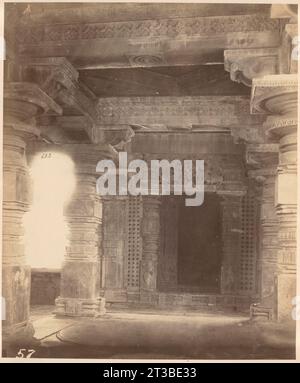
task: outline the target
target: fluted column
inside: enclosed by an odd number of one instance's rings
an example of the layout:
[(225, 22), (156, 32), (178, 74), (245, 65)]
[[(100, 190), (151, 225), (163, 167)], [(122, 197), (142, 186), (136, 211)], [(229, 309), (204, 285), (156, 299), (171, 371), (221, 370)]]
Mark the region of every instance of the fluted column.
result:
[(63, 145), (65, 153), (69, 154), (74, 161), (76, 182), (75, 191), (72, 195), (71, 200), (66, 207), (65, 214), (69, 230), (69, 244), (66, 250), (66, 257), (62, 268), (61, 281), (61, 294), (56, 300), (56, 314), (60, 315), (75, 316), (95, 316), (105, 312), (105, 300), (100, 295), (102, 251), (101, 247), (102, 243), (102, 203), (101, 198), (96, 191), (96, 182), (97, 178), (96, 169), (96, 165), (99, 160), (111, 158), (112, 154), (108, 145), (76, 144)]
[(140, 282), (141, 292), (141, 299), (145, 300), (149, 299), (151, 302), (155, 301), (155, 294), (157, 290), (157, 269), (160, 241), (160, 206), (161, 202), (159, 197), (155, 196), (143, 196), (143, 210), (142, 233), (143, 247), (141, 265), (141, 278)]
[(3, 334), (5, 338), (17, 340), (26, 337), (30, 338), (34, 333), (29, 321), (30, 287), (30, 267), (26, 262), (24, 243), (24, 232), (23, 221), (25, 212), (29, 210), (30, 200), (30, 187), (26, 155), (26, 143), (38, 136), (39, 132), (35, 125), (35, 116), (50, 108), (54, 111), (59, 112), (59, 107), (43, 92), (35, 84), (25, 83), (7, 83), (4, 92), (4, 120), (3, 143), (3, 248), (2, 289), (5, 302), (5, 311), (6, 315), (3, 325)]
[(270, 115), (267, 119), (265, 124), (268, 129), (269, 134), (276, 138), (279, 143), (279, 165), (277, 171), (275, 191), (275, 201), (278, 220), (278, 247), (277, 258), (278, 268), (276, 280), (276, 315), (279, 320), (291, 319), (292, 309), (292, 300), (296, 293), (296, 224), (297, 202), (297, 79), (296, 75), (277, 75), (275, 76), (267, 76), (261, 79), (253, 80), (252, 97), (252, 111), (265, 112)]

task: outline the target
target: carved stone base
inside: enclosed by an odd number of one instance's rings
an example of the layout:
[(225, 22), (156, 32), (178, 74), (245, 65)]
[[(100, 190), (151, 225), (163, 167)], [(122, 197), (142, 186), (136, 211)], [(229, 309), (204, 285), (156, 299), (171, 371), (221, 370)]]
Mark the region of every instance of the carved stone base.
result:
[(276, 284), (277, 306), (277, 311), (276, 315), (278, 321), (284, 321), (293, 320), (292, 317), (293, 304), (292, 303), (293, 298), (296, 296), (296, 274), (291, 274), (283, 273), (276, 276)]
[(22, 265), (5, 265), (4, 263), (2, 271), (2, 278), (3, 288), (2, 293), (5, 300), (4, 302), (5, 306), (5, 316), (4, 327), (11, 328), (21, 326), (27, 323), (29, 318), (30, 289), (30, 283), (31, 275), (30, 266)]
[(253, 320), (260, 318), (268, 320), (273, 320), (274, 312), (273, 308), (267, 307), (261, 304), (251, 304), (250, 307), (250, 319)]
[(104, 315), (106, 311), (105, 308), (105, 298), (100, 297), (94, 300), (88, 299), (68, 298), (64, 298), (58, 297), (55, 302), (56, 308), (54, 313), (57, 315), (80, 317), (94, 317)]
[(140, 302), (144, 304), (155, 305), (155, 307), (158, 303), (159, 299), (159, 294), (155, 292), (151, 292), (145, 291), (142, 290), (140, 294)]
[(124, 289), (107, 289), (101, 294), (104, 295), (106, 302), (127, 302), (127, 291)]

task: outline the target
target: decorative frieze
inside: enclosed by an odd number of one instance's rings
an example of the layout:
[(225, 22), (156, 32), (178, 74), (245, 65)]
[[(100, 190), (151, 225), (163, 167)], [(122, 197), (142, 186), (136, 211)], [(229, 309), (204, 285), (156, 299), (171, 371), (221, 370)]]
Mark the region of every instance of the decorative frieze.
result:
[(97, 105), (97, 119), (99, 124), (104, 125), (118, 125), (122, 124), (133, 125), (143, 125), (164, 124), (170, 128), (185, 129), (190, 132), (193, 126), (202, 126), (208, 128), (225, 127), (239, 126), (239, 128), (252, 125), (261, 124), (263, 120), (260, 116), (253, 116), (249, 115), (249, 99), (245, 96), (197, 96), (193, 97), (133, 97), (103, 98), (99, 99)]
[(19, 26), (16, 33), (17, 43), (23, 44), (35, 45), (44, 42), (50, 43), (57, 42), (63, 42), (81, 40), (106, 39), (113, 39), (156, 38), (176, 38), (182, 36), (188, 37), (208, 35), (222, 35), (227, 33), (246, 32), (254, 31), (259, 32), (271, 31), (275, 34), (280, 28), (279, 20), (271, 19), (264, 15), (256, 15), (219, 16), (213, 17), (198, 17), (150, 20), (134, 21), (125, 21), (109, 23), (94, 23), (86, 24), (82, 23), (70, 24), (49, 24), (34, 26)]
[[(276, 121), (281, 122), (291, 120), (296, 120), (295, 116), (289, 115), (289, 110), (297, 108), (297, 75), (287, 74), (283, 74), (279, 75), (269, 75), (261, 78), (253, 79), (251, 97), (251, 114), (271, 114), (276, 115)], [(285, 115), (284, 118), (280, 118), (281, 113)]]

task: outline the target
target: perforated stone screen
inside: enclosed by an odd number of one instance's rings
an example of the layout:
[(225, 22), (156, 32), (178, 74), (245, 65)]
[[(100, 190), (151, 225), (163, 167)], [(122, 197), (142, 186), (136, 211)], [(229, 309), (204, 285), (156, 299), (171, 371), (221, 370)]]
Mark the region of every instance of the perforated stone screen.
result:
[(142, 200), (140, 196), (135, 197), (131, 195), (128, 199), (127, 210), (128, 208), (128, 242), (127, 265), (127, 288), (139, 288), (140, 282), (140, 265), (142, 249), (141, 236), (141, 230), (142, 208)]
[(241, 247), (239, 270), (239, 289), (241, 294), (250, 294), (255, 292), (256, 286), (257, 253), (257, 229), (258, 211), (257, 202), (254, 193), (250, 193), (243, 197), (241, 210), (242, 220)]

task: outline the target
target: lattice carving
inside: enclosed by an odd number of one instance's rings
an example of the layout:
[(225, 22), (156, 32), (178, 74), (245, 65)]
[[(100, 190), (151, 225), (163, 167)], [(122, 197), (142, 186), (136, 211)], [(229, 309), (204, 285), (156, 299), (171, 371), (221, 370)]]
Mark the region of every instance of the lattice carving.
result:
[(239, 269), (239, 289), (242, 294), (250, 294), (255, 292), (256, 282), (256, 271), (257, 249), (257, 239), (256, 226), (258, 218), (258, 209), (255, 194), (249, 193), (242, 198), (242, 223), (241, 246), (241, 251)]
[(141, 231), (142, 205), (142, 201), (140, 196), (130, 196), (128, 199), (128, 203), (127, 207), (128, 211), (128, 239), (127, 262), (127, 287), (135, 289), (135, 288), (139, 288), (140, 282), (140, 266), (142, 250)]

